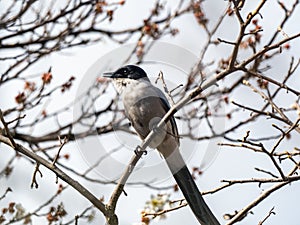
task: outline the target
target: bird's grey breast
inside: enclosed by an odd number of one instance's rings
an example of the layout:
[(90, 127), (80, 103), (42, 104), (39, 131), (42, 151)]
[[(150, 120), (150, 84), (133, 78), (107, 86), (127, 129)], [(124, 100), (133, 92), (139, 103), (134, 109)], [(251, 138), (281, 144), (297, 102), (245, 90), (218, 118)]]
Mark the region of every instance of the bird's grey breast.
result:
[[(152, 83), (146, 82), (135, 82), (135, 81), (125, 87), (127, 88), (123, 90), (122, 96), (125, 110), (129, 117), (131, 117), (135, 115), (141, 119), (146, 119), (153, 114), (153, 103), (154, 98), (157, 99), (159, 98), (158, 95), (155, 90), (155, 87), (150, 84)], [(152, 105), (152, 110), (151, 108)]]
[(127, 87), (123, 91), (122, 95), (125, 112), (130, 121), (137, 132), (141, 137), (141, 138), (145, 138), (153, 127), (156, 125), (166, 112), (164, 108), (162, 107), (161, 98), (164, 97), (160, 90), (153, 86), (150, 82), (146, 81), (135, 82), (135, 81), (126, 86)]

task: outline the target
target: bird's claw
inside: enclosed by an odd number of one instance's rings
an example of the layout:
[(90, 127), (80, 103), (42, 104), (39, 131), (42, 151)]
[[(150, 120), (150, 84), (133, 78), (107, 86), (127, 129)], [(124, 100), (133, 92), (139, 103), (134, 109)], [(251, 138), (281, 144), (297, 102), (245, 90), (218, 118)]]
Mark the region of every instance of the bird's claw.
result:
[(140, 146), (137, 146), (135, 150), (134, 151), (135, 154), (138, 155), (147, 155), (147, 151), (146, 150), (142, 150)]

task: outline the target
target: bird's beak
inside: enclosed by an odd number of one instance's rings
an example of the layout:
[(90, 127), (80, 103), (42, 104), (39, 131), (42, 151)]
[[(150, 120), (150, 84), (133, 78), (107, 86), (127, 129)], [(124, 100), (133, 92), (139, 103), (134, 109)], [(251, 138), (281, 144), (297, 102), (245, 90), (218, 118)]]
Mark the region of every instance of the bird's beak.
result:
[(104, 74), (103, 72), (103, 77), (112, 78), (113, 78), (114, 73), (112, 72), (105, 72)]

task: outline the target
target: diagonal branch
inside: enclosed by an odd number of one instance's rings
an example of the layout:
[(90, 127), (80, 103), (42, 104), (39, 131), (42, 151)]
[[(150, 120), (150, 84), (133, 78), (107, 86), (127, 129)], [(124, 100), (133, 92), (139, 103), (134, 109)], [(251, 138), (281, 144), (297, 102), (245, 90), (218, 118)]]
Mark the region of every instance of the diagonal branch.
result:
[(117, 220), (117, 216), (109, 214), (104, 204), (95, 196), (88, 190), (77, 181), (72, 178), (57, 167), (51, 162), (49, 162), (43, 158), (36, 154), (32, 152), (28, 149), (21, 145), (15, 142), (15, 146), (12, 144), (10, 139), (2, 135), (0, 135), (0, 142), (1, 142), (13, 148), (18, 152), (24, 155), (33, 160), (37, 163), (44, 166), (56, 174), (57, 178), (58, 177), (67, 183), (80, 193), (83, 196), (88, 200), (97, 208), (108, 218), (112, 218), (116, 220)]
[(254, 207), (260, 203), (262, 201), (268, 197), (269, 195), (278, 190), (284, 186), (290, 183), (290, 181), (285, 181), (275, 185), (268, 189), (263, 192), (253, 201), (244, 208), (237, 213), (226, 225), (231, 225), (237, 222), (248, 212)]

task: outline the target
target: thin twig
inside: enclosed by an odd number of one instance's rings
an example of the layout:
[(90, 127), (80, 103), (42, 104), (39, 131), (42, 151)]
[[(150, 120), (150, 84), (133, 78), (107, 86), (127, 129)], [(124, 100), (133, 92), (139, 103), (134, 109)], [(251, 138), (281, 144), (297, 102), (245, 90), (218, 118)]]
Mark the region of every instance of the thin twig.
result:
[(166, 83), (164, 78), (163, 73), (164, 72), (160, 71), (156, 80), (155, 79), (155, 83), (157, 83), (159, 79), (160, 80), (162, 81), (163, 88), (165, 93), (167, 94), (169, 102), (173, 103), (170, 105), (174, 105), (175, 103), (171, 94), (171, 90), (170, 92), (169, 90)]
[(268, 213), (268, 214), (263, 220), (258, 223), (258, 225), (262, 225), (265, 221), (266, 223), (266, 221), (271, 215), (275, 215), (276, 213), (274, 211), (274, 207), (275, 209), (274, 205), (269, 212)]
[(5, 198), (8, 193), (13, 191), (12, 190), (9, 186), (1, 197), (0, 195), (0, 201)]
[(8, 127), (8, 124), (6, 123), (2, 113), (2, 111), (0, 108), (0, 119), (4, 127), (6, 134), (10, 141), (12, 146), (14, 147), (12, 148), (16, 148), (16, 144), (12, 136)]
[(32, 177), (31, 188), (35, 187), (37, 190), (38, 186), (38, 183), (36, 179), (37, 172), (39, 174), (42, 179), (43, 175), (39, 168), (40, 165), (37, 161), (34, 172)]
[(153, 213), (149, 213), (145, 212), (142, 216), (144, 217), (149, 216), (153, 216), (154, 218), (170, 212), (174, 211), (187, 206), (189, 204), (187, 203), (183, 203), (181, 204), (180, 204), (177, 206), (167, 209), (162, 210), (158, 212)]
[(54, 166), (57, 161), (59, 157), (61, 151), (64, 145), (68, 142), (68, 138), (66, 137), (64, 137), (63, 142), (60, 137), (59, 135), (58, 137), (60, 144), (60, 146), (56, 155), (52, 163)]

